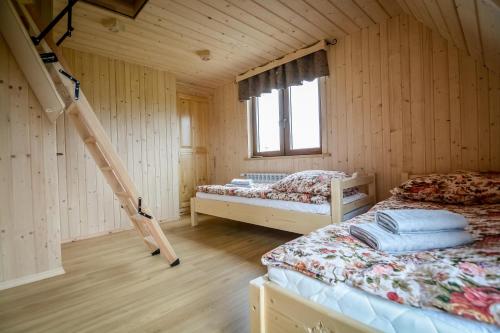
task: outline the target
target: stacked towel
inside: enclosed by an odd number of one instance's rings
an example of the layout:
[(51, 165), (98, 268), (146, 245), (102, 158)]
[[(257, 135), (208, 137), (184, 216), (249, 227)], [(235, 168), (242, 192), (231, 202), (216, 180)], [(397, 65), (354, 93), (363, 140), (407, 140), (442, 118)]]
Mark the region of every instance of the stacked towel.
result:
[(253, 180), (251, 179), (233, 179), (230, 184), (226, 184), (226, 186), (235, 187), (248, 187), (248, 188), (253, 186)]
[(375, 218), (378, 225), (383, 228), (392, 233), (398, 234), (415, 233), (422, 233), (455, 230), (462, 230), (466, 228), (468, 224), (467, 220), (461, 215), (445, 210), (406, 209), (402, 209), (398, 210), (387, 210), (377, 211)]
[(461, 215), (442, 210), (432, 210), (415, 209), (411, 210), (387, 210), (376, 212), (376, 223), (357, 224), (349, 226), (351, 235), (357, 238), (376, 250), (398, 254), (459, 246), (468, 244), (473, 241), (472, 236), (468, 232), (464, 230), (467, 225), (467, 220)]

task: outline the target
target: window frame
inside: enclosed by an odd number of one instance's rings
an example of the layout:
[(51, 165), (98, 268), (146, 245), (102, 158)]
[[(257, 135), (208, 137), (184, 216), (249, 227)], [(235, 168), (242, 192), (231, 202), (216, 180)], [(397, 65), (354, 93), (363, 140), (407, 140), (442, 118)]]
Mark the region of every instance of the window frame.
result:
[(319, 135), (319, 147), (313, 148), (291, 149), (292, 134), (290, 118), (291, 114), (290, 105), (290, 88), (282, 89), (279, 90), (279, 115), (280, 119), (279, 123), (280, 127), (280, 150), (275, 151), (263, 152), (258, 152), (258, 142), (257, 109), (257, 97), (252, 97), (250, 100), (251, 126), (252, 146), (252, 157), (282, 157), (302, 155), (315, 155), (323, 153), (323, 107), (321, 90), (322, 84), (321, 80), (318, 78), (318, 92), (319, 115), (318, 119)]

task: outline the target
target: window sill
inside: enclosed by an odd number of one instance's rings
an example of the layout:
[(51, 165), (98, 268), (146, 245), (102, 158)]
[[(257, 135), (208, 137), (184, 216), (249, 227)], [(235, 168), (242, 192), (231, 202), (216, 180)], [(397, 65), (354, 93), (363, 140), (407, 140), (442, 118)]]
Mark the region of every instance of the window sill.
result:
[(321, 154), (317, 154), (299, 155), (279, 156), (261, 157), (255, 156), (257, 157), (248, 157), (243, 160), (245, 160), (249, 161), (262, 160), (274, 160), (289, 159), (293, 159), (314, 158), (322, 158), (331, 157), (331, 153), (323, 153)]

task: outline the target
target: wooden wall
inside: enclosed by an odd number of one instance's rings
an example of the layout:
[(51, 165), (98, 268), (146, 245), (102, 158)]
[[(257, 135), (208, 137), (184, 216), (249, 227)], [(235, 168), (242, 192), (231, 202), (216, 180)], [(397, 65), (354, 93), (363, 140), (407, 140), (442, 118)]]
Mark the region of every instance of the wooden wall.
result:
[[(178, 151), (178, 123), (176, 113), (176, 82), (175, 77), (165, 72), (104, 57), (68, 49), (64, 49), (64, 55), (77, 78), (81, 80), (82, 88), (132, 177), (138, 189), (159, 219), (168, 220), (177, 218), (179, 214)], [(130, 227), (130, 222), (120, 208), (118, 201), (108, 186), (66, 115), (57, 121), (57, 138), (61, 225), (62, 239), (67, 240), (83, 238)]]
[(248, 159), (247, 115), (246, 104), (237, 102), (237, 87), (233, 83), (216, 89), (213, 112), (210, 117), (210, 176), (212, 181), (222, 183), (246, 171), (293, 171), (317, 168), (354, 171), (376, 172), (379, 198), (387, 197), (389, 189), (397, 185), (402, 171), (417, 173), (463, 169), (500, 171), (500, 76), (484, 67), (440, 36), (407, 15), (401, 15), (339, 39), (337, 44), (329, 48), (330, 75), (327, 80), (325, 94), (328, 128), (327, 149), (331, 156)]
[(178, 94), (177, 107), (177, 111), (180, 123), (180, 205), (181, 213), (189, 213), (190, 199), (195, 193), (195, 186), (208, 183), (208, 173), (207, 126), (210, 101), (208, 98), (201, 97), (183, 94)]
[(63, 273), (61, 265), (58, 186), (56, 148), (56, 126), (49, 122), (4, 40), (0, 34), (0, 203), (0, 289)]

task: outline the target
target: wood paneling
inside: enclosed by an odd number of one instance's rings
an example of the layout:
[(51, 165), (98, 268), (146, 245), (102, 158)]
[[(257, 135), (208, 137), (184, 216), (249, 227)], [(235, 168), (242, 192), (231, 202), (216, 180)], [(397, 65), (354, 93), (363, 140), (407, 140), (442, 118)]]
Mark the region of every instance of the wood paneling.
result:
[(218, 332), (247, 332), (249, 327), (248, 312), (248, 281), (265, 273), (265, 268), (260, 261), (262, 254), (296, 237), (296, 234), (229, 221), (203, 217), (198, 227), (192, 229), (186, 217), (183, 222), (163, 227), (181, 256), (182, 264), (172, 269), (165, 267), (165, 262), (144, 253), (142, 243), (137, 241), (137, 233), (130, 231), (63, 245), (64, 265), (68, 272), (63, 276), (0, 292), (0, 331), (5, 332), (117, 332), (186, 332), (195, 333)]
[(8, 281), (32, 275), (32, 280), (50, 271), (61, 271), (59, 208), (56, 147), (56, 127), (48, 119), (10, 51), (4, 39), (0, 36), (0, 201), (2, 205), (0, 212), (0, 288)]
[[(370, 0), (345, 1), (341, 0), (328, 1), (324, 0), (317, 1), (295, 0), (289, 1), (269, 0), (150, 0), (134, 21), (85, 3), (78, 3), (74, 9), (74, 28), (73, 37), (66, 40), (64, 46), (115, 58), (172, 72), (180, 82), (213, 88), (232, 81), (238, 74), (325, 38), (338, 38), (402, 12), (400, 6), (393, 0), (374, 1)], [(124, 27), (123, 31), (113, 33), (102, 24), (114, 16)], [(212, 59), (205, 63), (196, 54), (196, 50), (210, 49)], [(58, 26), (56, 36), (62, 34), (67, 24), (62, 21)], [(65, 0), (56, 0), (55, 11), (59, 11), (65, 4)]]
[[(176, 112), (176, 80), (171, 74), (93, 54), (64, 49), (64, 54), (75, 76), (79, 79), (89, 101), (128, 170), (138, 189), (158, 219), (169, 220), (177, 218), (179, 214), (178, 178), (178, 154), (179, 150), (178, 123)], [(114, 195), (78, 136), (69, 119), (69, 114), (57, 120), (57, 139), (62, 240), (78, 239), (130, 227), (130, 222), (120, 208), (118, 199)]]
[(377, 190), (379, 199), (389, 196), (389, 189), (397, 185), (402, 171), (420, 173), (458, 169), (489, 170), (500, 171), (500, 96), (499, 75), (488, 69), (438, 34), (407, 15), (400, 15), (380, 24), (374, 25), (341, 39), (329, 49), (330, 75), (326, 83), (326, 99), (328, 130), (327, 142), (331, 156), (248, 159), (247, 113), (245, 104), (237, 101), (237, 88), (234, 83), (215, 89), (214, 107), (209, 119), (210, 147), (210, 174), (212, 182), (223, 183), (247, 171), (289, 172), (306, 169), (326, 169), (373, 172), (377, 175)]
[(498, 73), (500, 73), (500, 24), (500, 6), (498, 1), (492, 0), (397, 0), (403, 10), (437, 32), (463, 50), (467, 51), (476, 60)]
[(195, 186), (208, 183), (208, 157), (207, 144), (208, 115), (211, 101), (206, 98), (182, 94), (178, 94), (177, 101), (177, 113), (179, 117), (181, 143), (180, 144), (180, 205), (181, 213), (185, 213), (189, 212), (190, 200), (195, 193)]

